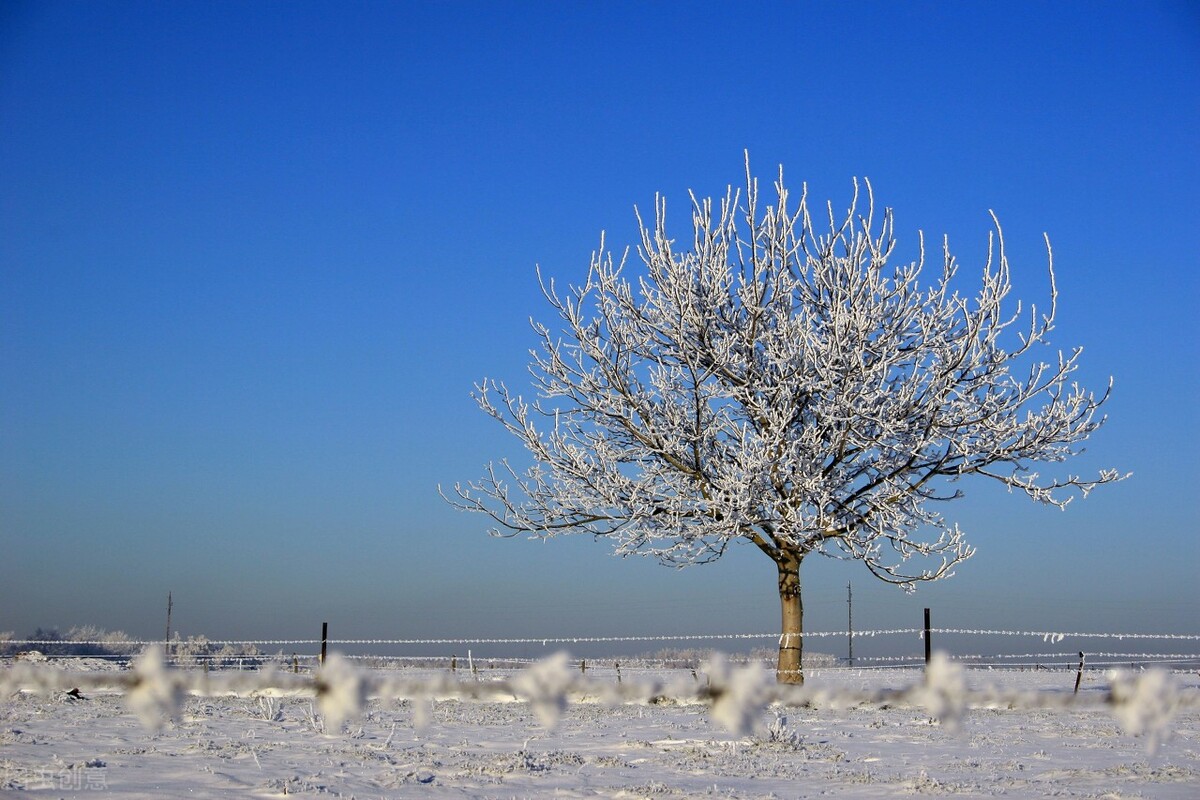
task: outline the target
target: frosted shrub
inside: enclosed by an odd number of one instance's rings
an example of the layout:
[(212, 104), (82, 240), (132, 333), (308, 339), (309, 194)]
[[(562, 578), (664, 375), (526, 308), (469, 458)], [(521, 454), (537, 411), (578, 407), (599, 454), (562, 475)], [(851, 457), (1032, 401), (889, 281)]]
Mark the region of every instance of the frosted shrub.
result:
[(1147, 737), (1147, 747), (1152, 752), (1170, 736), (1170, 725), (1180, 705), (1180, 694), (1170, 674), (1161, 669), (1154, 669), (1138, 674), (1120, 672), (1111, 674), (1114, 713), (1125, 730), (1133, 735), (1143, 735)]
[(953, 661), (943, 652), (936, 652), (927, 666), (924, 683), (914, 691), (914, 701), (926, 708), (932, 718), (939, 720), (947, 729), (955, 730), (960, 723), (967, 705), (967, 691), (964, 668)]
[(790, 727), (787, 716), (783, 714), (776, 714), (766, 728), (766, 742), (783, 745), (794, 748), (800, 747), (802, 743), (802, 735)]
[(754, 664), (731, 669), (723, 654), (716, 654), (704, 667), (709, 677), (711, 694), (713, 698), (712, 716), (730, 732), (744, 735), (752, 732), (757, 724), (767, 701), (764, 691), (768, 683), (767, 674), (761, 666)]
[(135, 681), (125, 701), (148, 729), (157, 730), (177, 716), (184, 694), (181, 684), (174, 680), (164, 664), (162, 650), (156, 646), (147, 649), (134, 663), (133, 670)]
[(255, 704), (259, 715), (263, 720), (271, 722), (277, 722), (282, 720), (283, 715), (282, 710), (283, 704), (281, 698), (268, 695), (260, 695), (255, 698)]
[(326, 721), (327, 729), (336, 732), (340, 731), (343, 722), (355, 716), (361, 711), (366, 699), (366, 689), (360, 673), (349, 660), (340, 654), (334, 653), (329, 655), (319, 672), (316, 680), (317, 700), (322, 715)]
[(553, 728), (567, 706), (567, 691), (570, 687), (575, 673), (569, 668), (569, 657), (567, 653), (561, 652), (536, 663), (512, 679), (512, 684), (514, 689), (528, 700), (540, 723), (547, 728)]

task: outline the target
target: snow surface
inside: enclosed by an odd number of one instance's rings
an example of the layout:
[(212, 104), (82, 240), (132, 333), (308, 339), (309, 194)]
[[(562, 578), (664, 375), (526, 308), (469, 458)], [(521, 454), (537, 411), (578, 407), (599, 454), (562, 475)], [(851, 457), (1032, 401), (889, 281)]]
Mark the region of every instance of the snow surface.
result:
[[(363, 700), (354, 679), (329, 681), (342, 695), (331, 701), (291, 696), (184, 697), (174, 719), (150, 729), (135, 714), (169, 705), (172, 698), (124, 696), (114, 691), (84, 691), (83, 695), (19, 693), (0, 699), (0, 795), (7, 797), (275, 797), (302, 795), (367, 798), (658, 797), (710, 796), (747, 798), (828, 796), (878, 798), (925, 794), (977, 797), (1194, 798), (1200, 796), (1200, 710), (1179, 710), (1165, 723), (1154, 681), (1126, 681), (1124, 690), (1147, 695), (1118, 714), (1106, 709), (967, 709), (951, 727), (932, 721), (928, 709), (911, 705), (795, 708), (767, 707), (747, 717), (748, 702), (716, 707), (671, 701), (611, 706), (592, 702), (561, 703), (560, 670), (547, 665), (538, 673), (504, 676), (528, 683), (530, 702)], [(970, 670), (954, 677), (972, 688), (991, 684), (1020, 691), (1070, 692), (1074, 673)], [(810, 675), (808, 686), (856, 690), (909, 687), (918, 675), (910, 671), (827, 670)], [(1103, 673), (1088, 673), (1082, 692), (1103, 693), (1111, 687)], [(1196, 688), (1200, 675), (1170, 675), (1176, 686)], [(346, 713), (341, 732), (321, 710), (337, 715), (362, 705), (359, 714)], [(745, 677), (737, 691), (753, 693), (756, 682)]]

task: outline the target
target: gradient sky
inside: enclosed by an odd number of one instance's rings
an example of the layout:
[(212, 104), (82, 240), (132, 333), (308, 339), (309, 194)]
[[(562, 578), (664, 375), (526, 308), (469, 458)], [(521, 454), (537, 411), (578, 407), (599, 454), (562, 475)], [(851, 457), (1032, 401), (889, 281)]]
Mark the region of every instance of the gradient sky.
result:
[(84, 624), (159, 636), (170, 590), (177, 630), (219, 638), (313, 637), (324, 620), (341, 637), (628, 635), (778, 631), (773, 564), (743, 547), (716, 564), (681, 571), (609, 555), (609, 546), (579, 537), (544, 544), (488, 538), (485, 519), (453, 511), (435, 487), (477, 477), (488, 460), (520, 454), (517, 443), (475, 409), (468, 392), (485, 375), (523, 384), (532, 316), (550, 321), (533, 266), (567, 282), (581, 280), (602, 229), (614, 246), (633, 242), (633, 209), (666, 194), (679, 238), (689, 236), (686, 190), (710, 196), (741, 179), (744, 148), (765, 179), (779, 165), (817, 201), (847, 202), (853, 176), (869, 176), (879, 201), (895, 209), (902, 255), (915, 256), (916, 231), (949, 236), (967, 282), (980, 270), (993, 208), (1011, 249), (1016, 297), (1044, 304), (1048, 292), (1042, 231), (1053, 240), (1061, 302), (1055, 345), (1086, 347), (1080, 381), (1099, 389), (1114, 375), (1110, 421), (1072, 468), (1117, 467), (1135, 474), (1060, 513), (976, 483), (950, 512), (979, 551), (953, 578), (905, 596), (856, 565), (812, 558), (804, 566), (809, 630), (843, 629), (846, 582), (854, 581), (856, 628), (917, 626), (923, 605), (945, 626), (1199, 633), (1197, 303), (1200, 299), (1200, 13), (1186, 3), (233, 3), (8, 2), (0, 6), (0, 631)]

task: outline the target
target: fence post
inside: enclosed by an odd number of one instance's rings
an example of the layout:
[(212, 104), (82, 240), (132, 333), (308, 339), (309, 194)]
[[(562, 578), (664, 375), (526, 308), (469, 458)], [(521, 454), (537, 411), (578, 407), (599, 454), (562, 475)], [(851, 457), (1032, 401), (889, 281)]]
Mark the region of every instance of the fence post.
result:
[(1080, 688), (1085, 662), (1085, 655), (1083, 652), (1079, 652), (1079, 664), (1074, 689), (1074, 694), (1078, 694)]
[(847, 585), (848, 619), (848, 667), (854, 667), (853, 641), (853, 636), (852, 595), (852, 589), (851, 584), (849, 581)]
[(927, 668), (931, 660), (931, 633), (930, 612), (930, 608), (924, 608), (924, 657)]
[(323, 666), (326, 660), (327, 648), (327, 643), (328, 623), (323, 621), (322, 626), (321, 644), (320, 661), (320, 665)]

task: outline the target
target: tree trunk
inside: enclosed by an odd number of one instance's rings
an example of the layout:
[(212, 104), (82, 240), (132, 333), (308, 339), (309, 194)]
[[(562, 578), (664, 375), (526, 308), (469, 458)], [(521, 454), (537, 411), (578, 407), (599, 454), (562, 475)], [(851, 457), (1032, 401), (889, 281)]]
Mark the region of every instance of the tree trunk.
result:
[(782, 616), (782, 631), (780, 640), (777, 673), (777, 683), (803, 684), (802, 657), (803, 609), (799, 571), (800, 558), (785, 554), (777, 561), (778, 573), (778, 583)]

